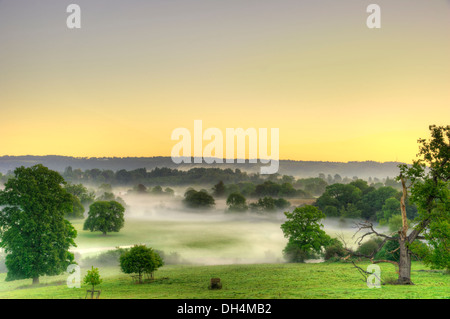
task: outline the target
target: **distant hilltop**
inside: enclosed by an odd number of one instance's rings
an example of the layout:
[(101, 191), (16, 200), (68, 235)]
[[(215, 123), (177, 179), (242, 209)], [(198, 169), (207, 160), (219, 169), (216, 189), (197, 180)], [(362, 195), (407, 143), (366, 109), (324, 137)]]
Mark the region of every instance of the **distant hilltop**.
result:
[[(116, 171), (121, 169), (130, 170), (141, 168), (145, 168), (148, 170), (165, 167), (182, 170), (186, 170), (197, 167), (211, 167), (237, 169), (251, 173), (257, 173), (263, 164), (238, 163), (230, 164), (180, 164), (175, 164), (170, 157), (106, 157), (88, 158), (51, 155), (43, 156), (36, 156), (28, 155), (26, 156), (4, 156), (0, 157), (0, 172), (5, 173), (13, 170), (17, 167), (24, 166), (28, 167), (37, 164), (42, 164), (50, 169), (62, 172), (69, 166), (75, 169), (81, 169), (83, 170), (96, 168), (104, 170), (111, 170)], [(393, 178), (399, 174), (398, 166), (401, 162), (386, 162), (382, 163), (373, 161), (357, 162), (333, 162), (311, 161), (280, 160), (278, 173), (282, 175), (290, 175), (303, 178), (308, 177), (316, 177), (321, 173), (327, 175), (333, 175), (338, 174), (343, 177), (347, 177), (351, 178), (355, 176), (365, 179), (371, 177), (384, 178), (388, 177)]]

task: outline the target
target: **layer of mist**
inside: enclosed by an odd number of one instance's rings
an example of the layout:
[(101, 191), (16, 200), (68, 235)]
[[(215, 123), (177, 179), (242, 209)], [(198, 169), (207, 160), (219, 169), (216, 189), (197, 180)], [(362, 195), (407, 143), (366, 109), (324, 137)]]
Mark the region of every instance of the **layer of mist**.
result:
[[(122, 197), (127, 202), (127, 209), (125, 213), (125, 226), (118, 235), (111, 234), (111, 245), (107, 245), (108, 239), (102, 238), (101, 245), (97, 246), (95, 237), (91, 238), (88, 244), (82, 243), (74, 250), (81, 260), (95, 256), (118, 247), (127, 248), (135, 244), (145, 244), (173, 258), (166, 258), (166, 263), (200, 264), (207, 265), (231, 264), (272, 263), (285, 262), (282, 252), (287, 242), (283, 235), (280, 226), (286, 219), (282, 211), (260, 214), (252, 212), (240, 213), (227, 212), (225, 199), (217, 199), (214, 209), (200, 210), (189, 209), (184, 206), (180, 195), (184, 193), (184, 189), (175, 189), (176, 196), (161, 196), (126, 194), (124, 190), (116, 190), (116, 194)], [(350, 221), (341, 221), (337, 219), (327, 219), (323, 221), (325, 231), (333, 237), (344, 239), (349, 247), (354, 247), (354, 240), (352, 236), (355, 232), (354, 224)]]

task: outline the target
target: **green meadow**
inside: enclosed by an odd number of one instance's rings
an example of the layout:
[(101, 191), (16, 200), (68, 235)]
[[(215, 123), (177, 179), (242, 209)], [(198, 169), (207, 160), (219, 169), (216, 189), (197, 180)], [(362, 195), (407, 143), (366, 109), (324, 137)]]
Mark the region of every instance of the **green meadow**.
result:
[[(419, 262), (413, 262), (413, 286), (401, 286), (386, 284), (379, 288), (369, 288), (361, 275), (351, 263), (312, 263), (298, 264), (284, 263), (282, 252), (286, 242), (280, 229), (281, 222), (275, 218), (234, 218), (222, 215), (204, 218), (200, 215), (192, 215), (192, 219), (186, 218), (169, 220), (163, 219), (127, 218), (124, 229), (117, 233), (111, 233), (104, 236), (98, 232), (83, 231), (83, 221), (72, 221), (78, 233), (75, 251), (77, 260), (81, 268), (81, 280), (91, 266), (86, 257), (91, 257), (118, 246), (126, 247), (136, 244), (145, 244), (167, 254), (175, 252), (180, 255), (179, 264), (165, 265), (156, 271), (154, 280), (141, 284), (136, 284), (130, 275), (123, 274), (118, 265), (93, 265), (98, 267), (103, 281), (99, 288), (102, 292), (100, 298), (105, 299), (115, 298), (186, 299), (202, 298), (251, 299), (279, 298), (286, 299), (343, 298), (347, 299), (366, 298), (450, 298), (450, 275), (431, 270)], [(40, 285), (31, 286), (31, 279), (5, 282), (6, 273), (1, 273), (0, 278), (0, 298), (10, 298), (81, 299), (85, 298), (87, 286), (82, 284), (81, 288), (68, 288), (66, 282), (68, 274), (40, 277)], [(339, 235), (351, 243), (354, 230), (348, 225), (325, 221), (325, 228), (332, 237)], [(395, 267), (390, 264), (380, 264), (382, 281), (388, 282), (396, 278)], [(208, 285), (212, 277), (219, 277), (224, 285), (222, 290), (209, 290)], [(360, 262), (359, 266), (366, 269), (368, 262)]]
[[(354, 267), (349, 263), (287, 264), (218, 265), (212, 266), (176, 265), (163, 266), (156, 272), (154, 280), (141, 284), (135, 284), (130, 276), (121, 273), (118, 267), (99, 268), (103, 281), (98, 288), (102, 291), (100, 298), (105, 299), (139, 298), (158, 299), (183, 299), (208, 298), (219, 299), (223, 298), (236, 299), (271, 299), (275, 298), (290, 299), (341, 299), (379, 299), (450, 298), (450, 276), (438, 271), (431, 271), (418, 262), (414, 262), (412, 274), (415, 286), (383, 285), (379, 288), (368, 288), (362, 277)], [(67, 288), (66, 283), (67, 276), (43, 277), (39, 286), (33, 287), (30, 280), (4, 282), (5, 274), (0, 274), (0, 298), (36, 298), (79, 299), (85, 298), (87, 286), (83, 285), (79, 288)], [(394, 267), (389, 264), (381, 264), (381, 280), (386, 281), (396, 276)], [(222, 290), (208, 290), (208, 284), (211, 277), (220, 277), (223, 284)], [(368, 266), (368, 262), (357, 264), (363, 268)], [(82, 270), (82, 278), (88, 269), (86, 268)]]

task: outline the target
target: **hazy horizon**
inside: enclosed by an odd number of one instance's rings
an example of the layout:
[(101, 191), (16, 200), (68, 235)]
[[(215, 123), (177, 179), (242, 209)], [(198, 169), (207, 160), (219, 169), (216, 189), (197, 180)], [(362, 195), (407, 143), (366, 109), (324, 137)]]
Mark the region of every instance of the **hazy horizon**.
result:
[[(69, 155), (49, 154), (39, 155), (31, 154), (13, 155), (7, 154), (3, 154), (5, 155), (0, 155), (0, 159), (2, 157), (62, 157), (78, 159), (135, 159), (158, 158), (164, 158), (168, 159), (172, 157), (170, 156), (157, 155), (151, 156), (75, 156)], [(309, 161), (298, 159), (280, 158), (279, 161), (307, 162), (313, 162), (336, 163), (363, 163), (367, 162), (382, 163), (405, 163), (407, 162), (393, 161), (385, 161), (367, 160), (355, 161), (351, 160), (347, 161), (333, 161), (325, 160)], [(200, 163), (209, 165), (214, 166), (221, 165), (219, 164), (214, 164)], [(225, 165), (234, 163), (222, 163)], [(217, 157), (209, 157), (208, 158), (214, 159)], [(234, 158), (235, 161), (241, 158)], [(192, 163), (192, 165), (199, 164), (199, 163)], [(250, 159), (246, 158), (244, 159), (247, 161)], [(192, 156), (191, 158), (197, 158)], [(226, 159), (225, 157), (222, 159)]]

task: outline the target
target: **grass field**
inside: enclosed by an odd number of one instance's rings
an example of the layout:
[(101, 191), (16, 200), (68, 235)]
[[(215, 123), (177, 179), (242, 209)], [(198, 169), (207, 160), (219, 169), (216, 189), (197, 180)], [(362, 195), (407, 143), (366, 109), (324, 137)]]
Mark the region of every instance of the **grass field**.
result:
[[(143, 284), (135, 284), (129, 275), (122, 274), (118, 266), (100, 266), (102, 299), (115, 298), (186, 299), (199, 298), (256, 299), (347, 298), (450, 298), (450, 276), (441, 272), (431, 271), (419, 262), (414, 262), (412, 278), (416, 285), (409, 286), (384, 285), (379, 289), (369, 289), (360, 274), (351, 264), (337, 263), (319, 263), (293, 264), (283, 263), (282, 251), (287, 241), (280, 228), (282, 221), (278, 216), (232, 215), (219, 211), (203, 213), (180, 212), (172, 210), (153, 209), (146, 200), (135, 205), (126, 218), (125, 227), (118, 233), (111, 233), (105, 236), (98, 232), (82, 231), (83, 221), (72, 221), (78, 233), (75, 250), (81, 269), (81, 280), (92, 264), (85, 259), (117, 246), (130, 246), (136, 244), (144, 244), (168, 254), (175, 252), (179, 254), (182, 265), (166, 265), (157, 271), (155, 281)], [(41, 285), (31, 286), (31, 279), (5, 282), (6, 273), (0, 273), (0, 298), (62, 298), (77, 299), (85, 297), (87, 287), (69, 289), (66, 284), (68, 274), (50, 277), (40, 277)], [(354, 231), (350, 224), (328, 219), (325, 224), (326, 232), (335, 238), (338, 234), (351, 244)], [(381, 264), (382, 279), (386, 281), (397, 277), (392, 264)], [(223, 290), (213, 291), (207, 289), (211, 277), (221, 277)], [(369, 263), (360, 263), (361, 267), (366, 268)]]
[[(273, 264), (194, 266), (178, 265), (164, 266), (156, 272), (154, 282), (135, 284), (129, 275), (122, 274), (117, 267), (99, 268), (103, 282), (98, 288), (102, 290), (101, 298), (106, 299), (112, 298), (185, 299), (203, 298), (208, 299), (271, 299), (275, 298), (288, 299), (326, 299), (330, 298), (359, 299), (369, 298), (374, 299), (394, 298), (398, 299), (409, 298), (450, 298), (450, 276), (436, 271), (431, 271), (418, 262), (414, 262), (412, 276), (415, 286), (382, 285), (379, 289), (375, 288), (369, 289), (359, 273), (351, 264), (335, 263), (303, 264)], [(31, 280), (24, 280), (9, 282), (4, 282), (5, 274), (0, 274), (0, 298), (64, 298), (77, 299), (85, 297), (87, 286), (69, 289), (66, 285), (67, 276), (41, 277), (41, 284), (37, 287), (31, 287)], [(394, 266), (383, 263), (381, 277), (383, 281), (396, 276)], [(220, 277), (223, 284), (223, 290), (209, 290), (207, 286), (211, 277)], [(364, 269), (369, 263), (359, 263)], [(82, 269), (82, 279), (87, 269)]]

